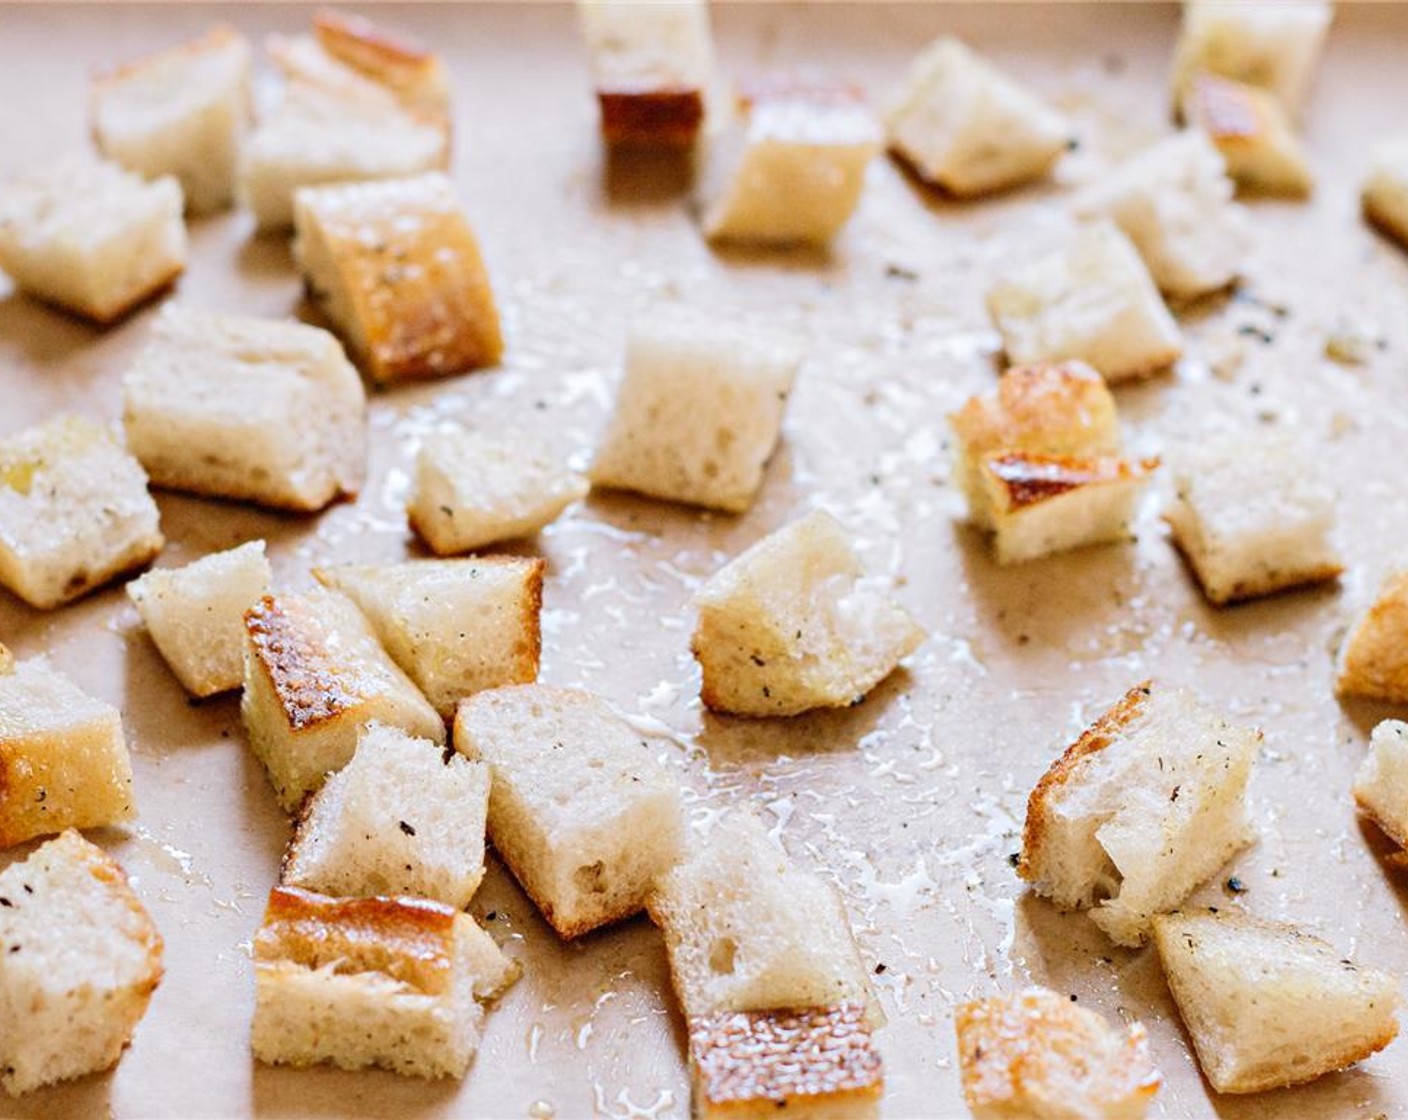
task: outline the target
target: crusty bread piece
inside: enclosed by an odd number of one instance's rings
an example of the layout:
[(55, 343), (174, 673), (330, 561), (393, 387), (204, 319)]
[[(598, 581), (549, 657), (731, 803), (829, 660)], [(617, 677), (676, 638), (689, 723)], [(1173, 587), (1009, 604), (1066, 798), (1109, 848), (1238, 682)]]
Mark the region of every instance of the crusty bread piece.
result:
[(1130, 690), (1053, 763), (1030, 795), (1017, 874), (1063, 908), (1091, 909), (1092, 920), (1119, 945), (1138, 945), (1146, 939), (1154, 915), (1177, 907), (1190, 892), (1252, 839), (1245, 803), (1246, 786), (1261, 738), (1260, 731), (1227, 722), (1185, 691), (1146, 682)]
[(197, 312), (168, 304), (157, 318), (149, 340), (124, 379), (124, 423), (130, 448), (150, 473), (155, 485), (297, 511), (317, 511), (343, 495), (355, 496), (364, 479), (367, 453), (365, 389), (336, 339), (324, 330), (294, 322)]
[(1383, 720), (1376, 725), (1371, 735), (1370, 749), (1357, 771), (1353, 789), (1354, 798), (1360, 810), (1402, 848), (1408, 848), (1408, 724), (1398, 720)]
[(320, 788), (329, 772), (338, 770), (352, 758), (361, 726), (376, 720), (443, 744), (446, 726), (430, 704), (381, 647), (364, 617), (351, 602), (335, 592), (319, 589), (302, 596), (266, 596), (244, 614), (244, 684), (240, 713), (252, 748), (263, 763), (283, 807), (291, 812), (307, 794)]
[(1154, 937), (1169, 986), (1194, 1045), (1200, 1066), (1212, 1087), (1219, 1093), (1251, 1093), (1305, 1082), (1352, 1065), (1386, 1046), (1398, 1033), (1399, 980), (1382, 972), (1356, 966), (1332, 946), (1286, 923), (1266, 921), (1225, 908), (1160, 915), (1154, 922)]
[(391, 657), (417, 685), (445, 721), (452, 719), (459, 701), (482, 690), (536, 681), (541, 645), (540, 620), (544, 559), (491, 556), (456, 560), (414, 560), (388, 565), (349, 565), (313, 571), (318, 581), (347, 595), (366, 616)]
[(67, 603), (116, 577), (148, 564), (165, 543), (159, 525), (159, 512), (148, 491), (147, 477), (138, 461), (122, 447), (112, 431), (81, 417), (65, 415), (0, 440), (0, 584), (35, 608), (48, 609)]
[(843, 707), (857, 702), (919, 646), (926, 634), (885, 587), (867, 578), (840, 525), (829, 514), (818, 510), (767, 536), (714, 574), (693, 599), (699, 614), (691, 645), (703, 673), (701, 696), (712, 710), (751, 716), (788, 716), (819, 707)]
[(7, 647), (0, 643), (0, 676), (8, 676), (14, 672), (16, 668), (16, 661), (12, 651)]
[(1399, 703), (1408, 702), (1408, 645), (1403, 637), (1408, 631), (1408, 568), (1390, 574), (1384, 581), (1372, 603), (1354, 622), (1342, 644), (1337, 663), (1336, 691), (1338, 695), (1361, 697)]
[(1065, 244), (1009, 270), (987, 291), (987, 308), (1002, 338), (1008, 362), (1018, 365), (1079, 360), (1087, 362), (1111, 382), (1148, 375), (1170, 366), (1182, 353), (1181, 334), (1131, 241), (1111, 223), (1097, 220), (1081, 228)]
[(1334, 11), (1328, 0), (1290, 0), (1286, 2), (1240, 2), (1236, 0), (1188, 0), (1184, 3), (1182, 28), (1175, 53), (1172, 81), (1174, 106), (1181, 105), (1186, 92), (1199, 73), (1206, 72), (1258, 86), (1275, 94), (1293, 117), (1300, 115)]
[(784, 411), (803, 355), (799, 346), (790, 340), (760, 335), (697, 313), (660, 308), (636, 321), (631, 330), (613, 412), (588, 473), (594, 486), (631, 490), (654, 497), (741, 513), (751, 507), (762, 481), (763, 469), (778, 443)]
[(846, 84), (773, 80), (754, 88), (731, 127), (713, 142), (701, 189), (703, 231), (711, 240), (774, 245), (803, 244), (826, 246), (849, 220), (859, 201), (868, 165), (882, 145), (882, 132), (858, 88)]
[(263, 540), (255, 540), (226, 551), (213, 553), (180, 568), (154, 570), (127, 584), (126, 589), (156, 646), (185, 689), (200, 698), (241, 687), (243, 679), (243, 613), (269, 591), (271, 574)]
[(1072, 132), (1066, 120), (1019, 83), (958, 40), (946, 36), (932, 43), (915, 61), (885, 118), (890, 148), (923, 178), (958, 196), (970, 196), (1008, 188), (1044, 176), (1067, 147)]
[(714, 64), (708, 0), (676, 0), (647, 4), (621, 0), (578, 0), (577, 12), (601, 112), (601, 132), (607, 144), (686, 149), (694, 143), (705, 114), (705, 104)]
[(1047, 989), (1031, 988), (1016, 994), (972, 1001), (959, 1005), (955, 1018), (964, 1095), (975, 1120), (1134, 1120), (1144, 1117), (1163, 1080), (1151, 1061), (1146, 1029), (1136, 1022), (1123, 1029), (1111, 1027), (1103, 1017)]
[(1192, 128), (1158, 142), (1120, 166), (1084, 194), (1077, 204), (1077, 212), (1085, 217), (1108, 217), (1127, 235), (1141, 255), (1155, 284), (1167, 295), (1183, 300), (1226, 288), (1235, 281), (1249, 247), (1246, 209), (1233, 200), (1234, 185), (1227, 175), (1224, 159), (1205, 131)]
[(531, 536), (557, 518), (567, 507), (587, 495), (587, 480), (526, 434), (514, 433), (505, 436), (455, 429), (429, 433), (418, 451), (412, 490), (407, 505), (409, 524), (437, 555), (454, 555), (504, 541)]
[(323, 8), (314, 15), (314, 30), (318, 44), (333, 57), (389, 90), (406, 106), (427, 113), (449, 114), (450, 92), (445, 68), (439, 55), (431, 51), (422, 43), (401, 33), (394, 33), (363, 17)]
[(1383, 141), (1374, 154), (1372, 166), (1362, 188), (1361, 198), (1364, 214), (1369, 221), (1404, 246), (1408, 248), (1408, 133)]
[(573, 938), (641, 911), (654, 878), (674, 865), (681, 853), (683, 825), (679, 783), (652, 752), (652, 748), (601, 699), (581, 691), (531, 684), (484, 691), (460, 704), (454, 727), (454, 745), (463, 755), (488, 762), (492, 775), (487, 832), (496, 849), (553, 928), (564, 938)]
[(0, 186), (0, 265), (23, 291), (100, 323), (110, 323), (168, 285), (184, 270), (187, 252), (181, 186), (169, 175), (150, 183), (114, 164), (83, 156), (31, 169)]
[(163, 941), (119, 864), (71, 828), (0, 873), (0, 1085), (16, 1096), (48, 1084), (107, 1069), (119, 1060), (163, 975)]
[(224, 210), (232, 204), (239, 151), (251, 119), (250, 48), (247, 39), (222, 24), (196, 41), (165, 49), (95, 79), (92, 94), (93, 135), (98, 149), (107, 157), (150, 180), (169, 174), (180, 182), (186, 207), (194, 215)]
[(1287, 437), (1272, 433), (1248, 433), (1214, 439), (1186, 450), (1175, 465), (1175, 497), (1165, 513), (1175, 544), (1188, 559), (1210, 602), (1221, 605), (1333, 579), (1344, 569), (1331, 535), (1334, 525), (1334, 492), (1318, 475), (1311, 457)]
[(349, 1071), (377, 1065), (400, 1074), (430, 1078), (463, 1076), (478, 1049), (485, 1002), (494, 999), (516, 980), (520, 970), (471, 917), (434, 901), (405, 898), (337, 899), (282, 885), (271, 890), (264, 920), (254, 940), (255, 1000), (251, 1047), (259, 1061), (304, 1066), (327, 1062)]
[(1249, 84), (1207, 74), (1197, 74), (1182, 102), (1183, 117), (1189, 126), (1207, 134), (1225, 160), (1227, 172), (1242, 191), (1300, 197), (1310, 193), (1313, 181), (1304, 149), (1293, 129), (1283, 105), (1273, 94)]
[(461, 910), (469, 903), (484, 873), (484, 844), (489, 791), (489, 768), (394, 728), (374, 723), (362, 728), (354, 757), (304, 804), (284, 859), (281, 882), (338, 897), (387, 895), (429, 898)]

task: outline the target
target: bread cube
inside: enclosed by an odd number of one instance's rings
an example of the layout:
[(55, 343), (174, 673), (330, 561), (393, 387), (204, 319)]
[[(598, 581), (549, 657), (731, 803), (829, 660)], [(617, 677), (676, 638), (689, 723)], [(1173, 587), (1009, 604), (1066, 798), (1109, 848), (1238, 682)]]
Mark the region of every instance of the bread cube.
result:
[(1403, 640), (1408, 631), (1408, 569), (1390, 574), (1384, 581), (1372, 603), (1355, 621), (1343, 643), (1338, 657), (1336, 691), (1341, 696), (1369, 698), (1397, 703), (1408, 703), (1408, 645)]
[(631, 490), (654, 497), (733, 512), (743, 512), (751, 506), (762, 481), (763, 469), (778, 443), (784, 410), (802, 358), (801, 348), (789, 340), (758, 335), (715, 319), (661, 310), (644, 317), (632, 327), (612, 416), (597, 448), (589, 473), (593, 486)]
[(305, 802), (284, 860), (281, 882), (338, 897), (388, 895), (430, 898), (458, 910), (467, 906), (484, 874), (484, 844), (489, 791), (489, 768), (393, 728), (374, 723), (362, 728), (354, 757)]
[(413, 680), (445, 721), (453, 718), (458, 701), (482, 690), (536, 681), (541, 645), (540, 618), (545, 561), (539, 558), (493, 556), (452, 560), (415, 560), (389, 565), (349, 565), (313, 571), (318, 581), (346, 595), (358, 606), (397, 665)]
[(1097, 221), (1082, 227), (1063, 245), (1010, 270), (987, 291), (987, 308), (1001, 336), (1009, 363), (1018, 365), (1083, 360), (1112, 383), (1151, 374), (1172, 365), (1182, 353), (1181, 335), (1132, 243), (1110, 222)]
[(1192, 1040), (1204, 1075), (1218, 1093), (1250, 1093), (1303, 1083), (1351, 1065), (1388, 1045), (1397, 1034), (1398, 979), (1382, 972), (1356, 966), (1331, 945), (1286, 923), (1267, 921), (1222, 908), (1161, 915), (1154, 924), (1155, 940), (1168, 984)]
[(731, 130), (714, 143), (702, 191), (704, 233), (712, 240), (776, 245), (799, 244), (826, 246), (847, 222), (858, 204), (868, 165), (881, 146), (881, 131), (858, 89), (838, 83), (814, 84), (771, 82), (754, 91)]
[(713, 71), (713, 47), (707, 0), (669, 0), (645, 5), (627, 0), (578, 0), (577, 11), (600, 108), (602, 137), (607, 144), (686, 149), (694, 143), (705, 114), (705, 102)]
[(1174, 103), (1180, 106), (1187, 91), (1202, 71), (1254, 85), (1274, 93), (1292, 116), (1300, 115), (1333, 15), (1332, 5), (1324, 0), (1293, 0), (1286, 2), (1231, 0), (1188, 0), (1184, 3), (1182, 29), (1176, 49), (1173, 71)]
[(417, 455), (413, 484), (407, 507), (410, 525), (437, 555), (454, 555), (503, 541), (529, 537), (557, 518), (569, 506), (587, 495), (588, 482), (559, 459), (524, 436), (515, 434), (505, 438), (460, 429), (435, 432), (426, 437)]
[(347, 1070), (377, 1066), (406, 1076), (462, 1078), (478, 1048), (486, 1003), (501, 994), (518, 978), (519, 966), (503, 954), (490, 935), (469, 916), (434, 901), (404, 898), (337, 899), (282, 885), (271, 890), (264, 920), (254, 940), (255, 1002), (251, 1044), (257, 1060), (304, 1067), (326, 1062)]
[(975, 1120), (1005, 1120), (1019, 1116), (1031, 1120), (1067, 1120), (1076, 1116), (1093, 1120), (1137, 1120), (1144, 1117), (1162, 1081), (1152, 1062), (1145, 1028), (1137, 1022), (1125, 1028), (1112, 1028), (1104, 1018), (1047, 989), (1031, 988), (1017, 994), (970, 1001), (959, 1006), (955, 1018), (964, 1095)]
[(184, 270), (187, 252), (181, 188), (169, 175), (150, 183), (112, 163), (81, 157), (35, 168), (0, 185), (0, 265), (20, 290), (102, 324), (110, 323), (167, 286)]
[(467, 757), (487, 761), (492, 773), (488, 820), (488, 838), (558, 935), (571, 939), (641, 911), (654, 878), (678, 862), (684, 837), (680, 791), (676, 778), (653, 756), (651, 747), (601, 699), (581, 691), (532, 684), (484, 691), (460, 704), (454, 727), (454, 746)]
[(1189, 126), (1205, 132), (1225, 161), (1226, 170), (1240, 189), (1252, 192), (1300, 197), (1310, 193), (1313, 181), (1305, 152), (1291, 125), (1283, 105), (1274, 95), (1253, 85), (1201, 73), (1193, 80), (1183, 101), (1183, 117)]
[(414, 378), (440, 377), (498, 363), (504, 345), (495, 302), (476, 239), (456, 201), (450, 181), (440, 173), (411, 178), (304, 189), (295, 193), (295, 253), (312, 298), (335, 326), (371, 378), (380, 384)]
[(971, 196), (1004, 189), (1044, 176), (1067, 148), (1072, 132), (1066, 120), (1019, 83), (958, 40), (944, 36), (930, 45), (914, 62), (886, 118), (889, 147), (923, 178), (957, 196)]
[(391, 32), (368, 19), (353, 14), (323, 9), (314, 14), (314, 26), (317, 42), (329, 55), (391, 91), (405, 106), (426, 113), (450, 114), (450, 92), (446, 71), (440, 56), (432, 52), (422, 43), (404, 34)]
[(8, 675), (14, 672), (16, 663), (12, 650), (0, 643), (0, 676)]
[(1360, 810), (1402, 848), (1408, 848), (1408, 723), (1396, 720), (1385, 720), (1378, 723), (1372, 732), (1369, 752), (1358, 769), (1353, 788), (1353, 795)]
[(353, 757), (361, 726), (375, 720), (438, 743), (445, 742), (445, 725), (430, 704), (381, 647), (364, 617), (351, 602), (334, 592), (319, 589), (302, 596), (265, 596), (244, 614), (244, 684), (240, 713), (252, 748), (263, 763), (284, 809), (296, 810), (306, 794), (320, 789), (329, 773), (338, 770)]
[(271, 572), (263, 540), (255, 540), (226, 551), (211, 554), (180, 568), (150, 571), (125, 587), (154, 643), (182, 685), (194, 696), (203, 697), (241, 687), (243, 680), (243, 614), (269, 591)]
[(0, 1084), (12, 1095), (113, 1067), (130, 1041), (162, 976), (163, 941), (119, 864), (71, 828), (0, 872)]
[(924, 632), (882, 583), (866, 576), (840, 525), (828, 514), (818, 510), (764, 538), (712, 576), (693, 600), (699, 614), (691, 645), (703, 673), (701, 699), (713, 711), (750, 716), (789, 716), (819, 707), (844, 707), (858, 702), (924, 641)]
[(224, 210), (232, 204), (239, 153), (251, 119), (250, 50), (247, 40), (227, 26), (218, 26), (198, 40), (163, 50), (96, 79), (93, 85), (93, 132), (96, 145), (105, 156), (149, 180), (172, 175), (180, 184), (187, 210), (198, 215)]
[(1030, 795), (1017, 874), (1064, 909), (1089, 909), (1091, 918), (1117, 945), (1143, 944), (1155, 915), (1175, 908), (1200, 884), (1253, 839), (1244, 803), (1246, 786), (1261, 738), (1258, 730), (1229, 723), (1185, 691), (1146, 682), (1130, 690), (1053, 763)]
[(1370, 172), (1361, 191), (1362, 206), (1366, 218), (1385, 233), (1408, 248), (1408, 134), (1383, 142), (1375, 153)]
[(157, 508), (148, 491), (146, 474), (109, 429), (77, 416), (61, 416), (0, 440), (0, 584), (35, 608), (48, 609), (67, 603), (117, 577), (147, 564), (164, 546)]

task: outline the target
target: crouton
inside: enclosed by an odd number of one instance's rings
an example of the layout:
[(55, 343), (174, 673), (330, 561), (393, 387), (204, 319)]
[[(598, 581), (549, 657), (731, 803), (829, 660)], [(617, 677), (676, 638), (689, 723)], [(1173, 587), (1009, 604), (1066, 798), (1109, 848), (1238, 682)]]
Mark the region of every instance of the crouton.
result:
[(957, 39), (944, 37), (931, 44), (914, 62), (885, 120), (890, 148), (926, 180), (957, 196), (972, 196), (1012, 187), (1044, 176), (1067, 148), (1072, 132), (1066, 121), (1027, 89)]
[(543, 559), (497, 556), (450, 560), (415, 560), (389, 565), (352, 565), (313, 570), (318, 581), (348, 596), (368, 618), (381, 643), (446, 721), (453, 718), (458, 701), (482, 690), (536, 681), (541, 645), (540, 619), (544, 565)]
[(1252, 837), (1245, 806), (1246, 786), (1261, 737), (1259, 730), (1230, 724), (1186, 692), (1147, 682), (1135, 687), (1098, 720), (1047, 770), (1030, 795), (1017, 874), (1064, 909), (1089, 909), (1091, 918), (1116, 943), (1128, 946), (1144, 942), (1155, 914), (1173, 909)]
[(602, 137), (607, 144), (687, 149), (694, 143), (705, 114), (705, 102), (713, 71), (713, 47), (707, 0), (678, 0), (649, 4), (634, 3), (629, 0), (578, 0), (577, 11), (600, 108)]
[(1334, 524), (1334, 491), (1319, 478), (1308, 455), (1288, 439), (1274, 433), (1217, 438), (1184, 453), (1175, 470), (1175, 497), (1164, 515), (1177, 546), (1188, 559), (1209, 601), (1221, 605), (1336, 578), (1344, 568), (1331, 537)]
[(538, 685), (524, 685), (484, 691), (460, 704), (454, 727), (454, 747), (468, 757), (487, 761), (492, 773), (488, 820), (488, 838), (559, 936), (570, 939), (635, 914), (643, 908), (652, 880), (679, 860), (683, 836), (680, 790), (675, 777), (655, 758), (649, 745), (601, 699), (584, 692)]
[(403, 1075), (431, 1078), (463, 1077), (478, 1047), (485, 1003), (497, 997), (518, 978), (519, 968), (471, 917), (434, 901), (405, 898), (337, 899), (282, 885), (271, 890), (264, 920), (254, 940), (255, 1002), (251, 1039), (255, 1057), (262, 1062), (306, 1066), (326, 1062), (351, 1071), (375, 1065)]
[(1408, 134), (1383, 142), (1375, 152), (1370, 172), (1361, 191), (1362, 207), (1367, 220), (1404, 246), (1408, 248)]
[(425, 113), (437, 113), (448, 116), (450, 92), (445, 68), (440, 56), (428, 50), (424, 44), (400, 33), (393, 33), (361, 16), (324, 9), (314, 15), (314, 28), (318, 44), (333, 57), (390, 90), (404, 105)]
[(124, 423), (130, 448), (160, 486), (295, 511), (317, 511), (343, 496), (355, 496), (365, 477), (367, 450), (365, 389), (338, 342), (327, 331), (295, 322), (203, 313), (168, 305), (157, 318), (149, 340), (123, 380)]
[(484, 843), (489, 790), (489, 768), (396, 729), (373, 723), (362, 729), (354, 757), (304, 804), (283, 863), (282, 882), (339, 897), (388, 895), (430, 898), (456, 909), (466, 907), (484, 874)]
[(1182, 28), (1175, 53), (1172, 82), (1175, 107), (1182, 104), (1188, 89), (1202, 71), (1264, 88), (1276, 96), (1293, 117), (1300, 115), (1333, 13), (1332, 5), (1324, 0), (1294, 0), (1290, 2), (1240, 2), (1236, 0), (1190, 0), (1184, 4)]
[(881, 146), (882, 132), (857, 88), (839, 83), (827, 84), (773, 81), (754, 90), (731, 129), (714, 142), (701, 193), (704, 232), (711, 240), (774, 245), (801, 244), (824, 246), (834, 238), (857, 207), (869, 163)]
[(1211, 1086), (1219, 1093), (1251, 1093), (1305, 1082), (1352, 1065), (1389, 1044), (1397, 1034), (1398, 980), (1384, 973), (1356, 966), (1329, 944), (1288, 924), (1262, 920), (1226, 908), (1161, 915), (1154, 922), (1154, 936), (1168, 984), (1194, 1045), (1200, 1065)]
[(169, 175), (149, 183), (115, 164), (81, 157), (30, 170), (0, 186), (0, 265), (21, 290), (101, 324), (111, 323), (168, 285), (184, 270), (187, 253), (181, 186)]
[(97, 147), (104, 155), (148, 180), (173, 175), (180, 184), (187, 210), (196, 215), (224, 210), (232, 204), (239, 153), (251, 119), (250, 48), (246, 39), (227, 26), (218, 26), (198, 40), (163, 50), (94, 80), (92, 96), (93, 133)]
[(1408, 647), (1403, 638), (1408, 632), (1408, 568), (1391, 574), (1385, 579), (1373, 602), (1355, 621), (1341, 647), (1337, 667), (1336, 693), (1341, 696), (1367, 698), (1399, 703), (1408, 702)]
[(585, 478), (527, 437), (515, 434), (505, 438), (460, 429), (435, 432), (426, 437), (417, 455), (415, 472), (407, 506), (409, 524), (431, 549), (439, 555), (454, 555), (504, 541), (531, 536), (557, 518), (568, 506), (586, 496), (588, 485)]
[(213, 553), (180, 568), (150, 571), (125, 587), (158, 650), (186, 690), (199, 698), (241, 687), (243, 679), (243, 614), (269, 591), (271, 572), (262, 539), (221, 552)]
[(121, 575), (146, 565), (164, 546), (157, 508), (148, 491), (146, 474), (109, 429), (77, 416), (61, 416), (0, 440), (0, 584), (35, 608), (49, 609), (71, 601)]
[(789, 340), (758, 335), (711, 318), (659, 310), (638, 320), (631, 330), (613, 412), (588, 473), (594, 486), (631, 490), (654, 497), (733, 512), (743, 512), (751, 506), (762, 481), (763, 469), (778, 443), (784, 411), (802, 356), (800, 347)]
[(1234, 189), (1222, 156), (1205, 131), (1194, 128), (1164, 139), (1123, 164), (1079, 199), (1077, 212), (1087, 217), (1109, 217), (1129, 238), (1142, 257), (1156, 286), (1169, 297), (1189, 299), (1230, 286), (1235, 280), (1249, 247), (1246, 210), (1232, 199)]
[(112, 1067), (131, 1039), (162, 976), (163, 941), (119, 864), (71, 828), (0, 872), (0, 1085), (14, 1095)]
[(1353, 788), (1353, 794), (1359, 809), (1401, 848), (1408, 848), (1408, 723), (1396, 720), (1385, 720), (1378, 723), (1372, 732), (1369, 752), (1358, 769)]
[(6, 676), (11, 674), (15, 671), (16, 663), (13, 653), (10, 649), (2, 644), (0, 644), (0, 676)]
[(441, 744), (445, 741), (445, 725), (433, 708), (378, 643), (367, 621), (351, 602), (334, 592), (319, 589), (302, 596), (265, 596), (244, 614), (244, 685), (240, 712), (252, 749), (264, 765), (284, 809), (293, 811), (307, 794), (320, 788), (329, 772), (339, 769), (353, 757), (360, 727), (375, 720)]
[(987, 309), (1000, 333), (1008, 361), (1018, 365), (1084, 360), (1111, 383), (1148, 375), (1170, 366), (1183, 353), (1181, 336), (1135, 248), (1124, 234), (1108, 222), (1098, 221), (1080, 228), (1066, 244), (1007, 271), (986, 293)]
[(1163, 1080), (1152, 1063), (1145, 1027), (1136, 1022), (1123, 1029), (1110, 1027), (1104, 1018), (1047, 989), (1032, 988), (1017, 994), (970, 1001), (957, 1007), (955, 1021), (964, 1094), (975, 1120), (1003, 1120), (1020, 1117), (1030, 1120), (1138, 1120), (1144, 1116)]
[(816, 511), (771, 534), (715, 573), (693, 599), (699, 615), (690, 646), (703, 671), (701, 697), (711, 710), (750, 716), (790, 716), (818, 707), (844, 707), (859, 701), (925, 639), (923, 631), (883, 585), (866, 576), (840, 525), (827, 513)]
[(1206, 133), (1224, 159), (1227, 172), (1241, 190), (1257, 193), (1302, 197), (1310, 192), (1313, 182), (1305, 151), (1293, 130), (1281, 102), (1269, 92), (1247, 84), (1202, 73), (1193, 80), (1183, 101), (1183, 116), (1188, 125)]

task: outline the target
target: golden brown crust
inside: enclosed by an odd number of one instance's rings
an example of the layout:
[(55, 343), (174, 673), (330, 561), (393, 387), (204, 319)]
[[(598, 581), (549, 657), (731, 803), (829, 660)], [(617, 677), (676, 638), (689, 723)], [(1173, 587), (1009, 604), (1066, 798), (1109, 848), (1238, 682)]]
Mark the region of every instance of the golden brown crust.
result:
[(1008, 453), (988, 459), (984, 464), (984, 470), (1001, 485), (1007, 511), (1021, 510), (1086, 486), (1133, 480), (1158, 467), (1158, 459), (1143, 460), (1137, 463), (1113, 457), (1081, 458), (1020, 453)]
[(142, 289), (132, 294), (122, 302), (100, 308), (91, 307), (81, 308), (59, 305), (64, 309), (73, 311), (82, 317), (104, 326), (109, 325), (126, 316), (168, 289), (184, 271), (185, 265), (183, 261), (174, 264), (165, 272), (156, 276)]
[(329, 653), (322, 622), (301, 600), (267, 595), (244, 613), (245, 627), (257, 661), (278, 698), (291, 731), (302, 731), (335, 719), (362, 703), (365, 698), (348, 684), (345, 668)]
[(1192, 573), (1205, 597), (1214, 606), (1226, 606), (1296, 590), (1337, 579), (1343, 572), (1345, 566), (1337, 561), (1325, 563), (1313, 568), (1297, 570), (1278, 577), (1274, 573), (1259, 579), (1236, 581), (1226, 592), (1215, 592), (1204, 583), (1193, 556), (1186, 547), (1174, 522), (1167, 514), (1161, 518), (1174, 529), (1170, 539)]
[(601, 131), (606, 144), (688, 148), (695, 142), (704, 116), (704, 100), (701, 90), (680, 88), (623, 88), (598, 89), (597, 93), (601, 114)]
[[(541, 656), (541, 616), (546, 560), (533, 557), (525, 584), (524, 594), (520, 603), (520, 624), (525, 637), (515, 669), (519, 683), (533, 683), (537, 678)], [(491, 558), (518, 564), (517, 558)]]
[(1008, 369), (1000, 379), (995, 393), (974, 396), (949, 417), (952, 427), (971, 455), (979, 456), (994, 451), (1023, 451), (1093, 455), (1118, 450), (1114, 399), (1100, 374), (1081, 361), (1019, 366)]
[(439, 57), (422, 43), (409, 37), (391, 32), (363, 17), (322, 8), (313, 18), (315, 35), (322, 48), (335, 58), (396, 93), (408, 105), (440, 114), (444, 109), (443, 68)]
[[(1408, 836), (1394, 823), (1385, 818), (1367, 799), (1356, 792), (1354, 795), (1357, 808), (1361, 814), (1371, 821), (1386, 836), (1401, 848), (1408, 849)], [(1405, 853), (1396, 853), (1401, 856)]]
[(1408, 222), (1403, 221), (1399, 216), (1380, 205), (1376, 197), (1367, 193), (1362, 197), (1362, 209), (1365, 220), (1382, 233), (1408, 249)]
[(1408, 568), (1389, 576), (1373, 603), (1351, 629), (1346, 639), (1336, 686), (1337, 694), (1398, 702), (1408, 701), (1408, 650), (1404, 646), (1403, 635), (1408, 634)]

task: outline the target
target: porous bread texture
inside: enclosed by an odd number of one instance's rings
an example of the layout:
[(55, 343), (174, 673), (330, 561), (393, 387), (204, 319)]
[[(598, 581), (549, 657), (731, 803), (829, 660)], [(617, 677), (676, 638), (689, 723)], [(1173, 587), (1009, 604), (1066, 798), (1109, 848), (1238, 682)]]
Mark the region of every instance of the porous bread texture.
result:
[(1372, 731), (1369, 751), (1357, 771), (1353, 787), (1353, 796), (1360, 810), (1401, 848), (1408, 848), (1408, 723), (1396, 720), (1385, 720), (1378, 723)]

